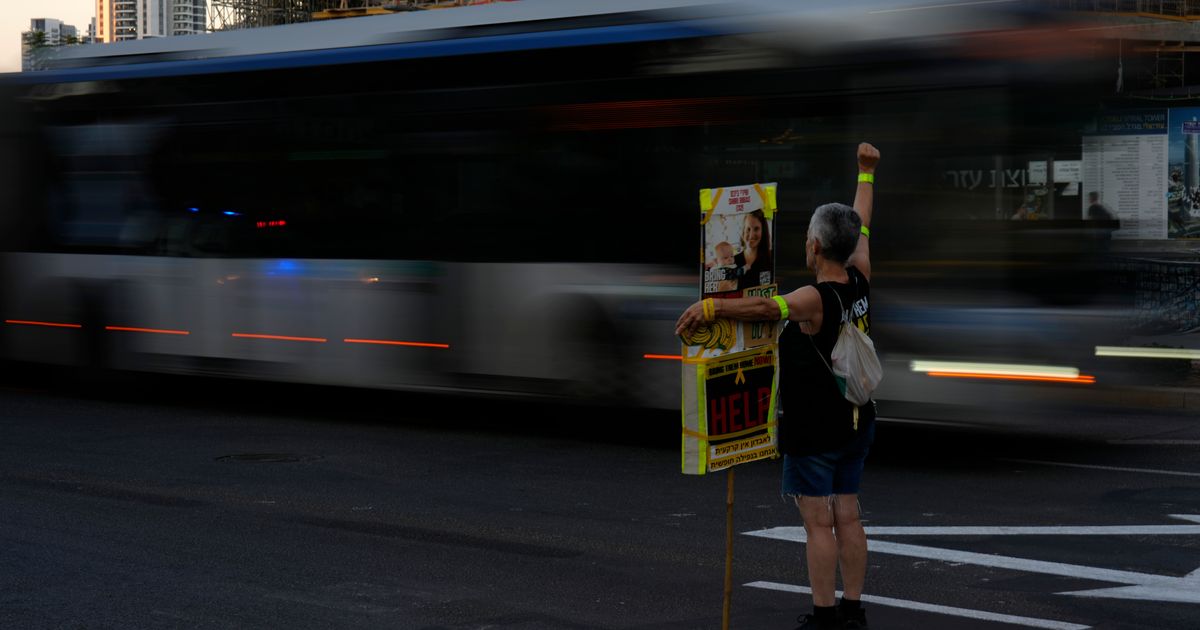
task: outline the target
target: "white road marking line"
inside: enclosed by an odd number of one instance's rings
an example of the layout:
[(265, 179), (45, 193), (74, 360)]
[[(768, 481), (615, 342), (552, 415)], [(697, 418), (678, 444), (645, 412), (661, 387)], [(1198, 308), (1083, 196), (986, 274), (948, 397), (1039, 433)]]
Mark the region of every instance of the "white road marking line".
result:
[[(1111, 582), (1145, 588), (1109, 588), (1057, 593), (1064, 595), (1076, 595), (1086, 597), (1106, 597), (1192, 603), (1200, 603), (1200, 569), (1182, 577), (1168, 576), (1036, 560), (1023, 558), (872, 540), (868, 547), (869, 552), (921, 558), (956, 563), (1106, 582)], [(744, 533), (751, 536), (805, 543), (806, 535), (802, 527), (777, 527)], [(1192, 515), (1171, 515), (1176, 518), (1200, 522), (1200, 517)], [(1180, 530), (1171, 529), (1163, 533), (1180, 533)], [(956, 528), (926, 528), (935, 531)], [(1076, 531), (1086, 532), (1089, 528), (1081, 528)], [(1192, 526), (1174, 526), (1186, 529)], [(901, 528), (909, 532), (914, 528)]]
[[(1188, 521), (1198, 525), (1129, 525), (1107, 526), (1071, 525), (1063, 526), (865, 526), (865, 533), (870, 536), (1026, 536), (1033, 535), (1084, 536), (1101, 535), (1110, 536), (1133, 535), (1200, 535), (1200, 515), (1170, 514), (1170, 518)], [(788, 527), (784, 526), (745, 534), (806, 542), (806, 536), (802, 527)], [(765, 532), (779, 533), (766, 536)]]
[[(874, 540), (868, 542), (868, 552), (912, 557), (1027, 572), (1134, 585), (1181, 578), (1053, 562), (924, 546)], [(802, 527), (776, 527), (768, 529), (744, 533), (751, 536), (796, 542), (806, 542), (806, 536)]]
[(1119, 472), (1130, 472), (1176, 476), (1193, 477), (1200, 477), (1200, 473), (1195, 472), (1175, 471), (1152, 469), (1121, 467), (1116, 467), (1082, 464), (1036, 460), (997, 458), (997, 461), (1052, 466), (1076, 468), (1105, 470)]
[[(1070, 595), (1082, 597), (1130, 599), (1148, 601), (1166, 601), (1186, 603), (1200, 603), (1197, 593), (1200, 593), (1200, 568), (1165, 588), (1158, 584), (1132, 586), (1058, 593), (1064, 595)], [(1187, 519), (1196, 519), (1195, 516), (1176, 515), (1179, 517)]]
[(1108, 588), (1068, 592), (1061, 592), (1056, 594), (1090, 598), (1101, 598), (1122, 599), (1161, 602), (1190, 603), (1198, 603), (1197, 591), (1200, 587), (1200, 582), (1188, 588), (1184, 589), (1170, 587), (1164, 588), (1158, 585), (1142, 585)]
[(865, 528), (867, 535), (882, 536), (896, 535), (905, 536), (1010, 536), (1043, 535), (1106, 536), (1137, 535), (1200, 535), (1200, 525), (1148, 525), (1146, 526), (953, 526), (931, 527), (916, 526), (880, 527), (871, 526)]
[[(1088, 630), (1091, 626), (1048, 620), (995, 613), (898, 599), (864, 594), (861, 601), (882, 606), (895, 607), (947, 615), (1054, 630)], [(796, 593), (811, 594), (811, 589), (807, 587), (764, 581), (757, 581), (743, 585), (749, 587)], [(840, 590), (837, 595), (841, 595)]]

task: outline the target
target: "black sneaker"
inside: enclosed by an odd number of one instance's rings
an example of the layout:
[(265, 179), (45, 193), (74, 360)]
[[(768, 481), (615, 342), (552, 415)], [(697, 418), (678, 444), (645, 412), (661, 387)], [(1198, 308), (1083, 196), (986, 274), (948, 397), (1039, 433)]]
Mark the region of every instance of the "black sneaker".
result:
[(802, 617), (798, 617), (797, 621), (800, 625), (794, 630), (839, 630), (843, 627), (838, 623), (836, 616), (833, 620), (824, 621), (817, 619), (815, 615), (811, 614), (807, 614)]
[(839, 612), (843, 619), (842, 628), (846, 630), (870, 630), (866, 618), (864, 609), (860, 607), (855, 611), (851, 612), (844, 609), (840, 610)]

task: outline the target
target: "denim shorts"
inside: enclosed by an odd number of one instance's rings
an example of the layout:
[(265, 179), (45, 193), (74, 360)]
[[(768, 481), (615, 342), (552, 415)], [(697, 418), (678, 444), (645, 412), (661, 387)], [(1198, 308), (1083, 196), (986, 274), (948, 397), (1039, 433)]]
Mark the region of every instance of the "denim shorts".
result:
[(870, 422), (849, 445), (838, 451), (811, 455), (797, 456), (783, 455), (782, 494), (786, 497), (808, 496), (815, 497), (826, 497), (837, 494), (858, 494), (866, 456), (874, 439), (875, 422)]

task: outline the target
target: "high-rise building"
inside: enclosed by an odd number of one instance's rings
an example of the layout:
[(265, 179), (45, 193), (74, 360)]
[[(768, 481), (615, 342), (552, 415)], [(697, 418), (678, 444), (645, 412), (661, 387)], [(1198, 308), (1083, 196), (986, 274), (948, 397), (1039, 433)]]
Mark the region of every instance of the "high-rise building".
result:
[(66, 36), (64, 32), (64, 28), (74, 31), (74, 27), (70, 27), (63, 24), (61, 20), (46, 18), (36, 18), (31, 20), (30, 33), (40, 32), (44, 34), (44, 43), (48, 46), (57, 46), (63, 43)]
[(184, 35), (202, 33), (206, 32), (208, 17), (206, 0), (170, 0), (172, 6), (171, 29), (170, 35)]
[(207, 0), (96, 0), (96, 41), (106, 43), (166, 36), (202, 33), (207, 30)]
[(46, 18), (35, 18), (31, 20), (30, 30), (22, 33), (22, 71), (28, 71), (37, 69), (39, 64), (38, 55), (45, 50), (67, 44), (80, 43), (76, 27), (64, 24), (61, 20)]
[(97, 20), (97, 41), (105, 43), (138, 39), (137, 0), (97, 0), (96, 16)]

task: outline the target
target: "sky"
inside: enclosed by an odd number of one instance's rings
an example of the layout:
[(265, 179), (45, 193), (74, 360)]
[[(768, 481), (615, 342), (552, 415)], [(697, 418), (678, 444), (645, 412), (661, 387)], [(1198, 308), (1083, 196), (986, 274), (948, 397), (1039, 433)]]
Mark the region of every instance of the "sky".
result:
[(58, 19), (77, 28), (82, 36), (95, 13), (95, 0), (0, 0), (0, 72), (16, 72), (20, 70), (21, 52), (21, 33), (29, 29), (31, 18), (47, 18)]

